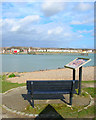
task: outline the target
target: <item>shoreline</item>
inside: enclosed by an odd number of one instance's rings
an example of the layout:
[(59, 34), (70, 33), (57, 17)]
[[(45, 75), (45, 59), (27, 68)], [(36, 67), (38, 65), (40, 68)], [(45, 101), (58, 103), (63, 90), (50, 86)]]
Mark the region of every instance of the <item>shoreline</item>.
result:
[(61, 54), (77, 54), (86, 55), (91, 54), (95, 54), (95, 52), (85, 52), (87, 53), (79, 52), (37, 52), (35, 53), (0, 53), (0, 55), (48, 55)]
[[(17, 71), (13, 72), (2, 72), (2, 74), (6, 74), (15, 73), (24, 73), (35, 72), (48, 71), (52, 71), (50, 70), (54, 71), (53, 70), (65, 69), (67, 67), (63, 67), (61, 68), (59, 67), (55, 69), (44, 69), (31, 71), (26, 72), (28, 71), (20, 72)], [(86, 68), (90, 67), (94, 67), (95, 69), (96, 66), (83, 66), (83, 68), (85, 68), (88, 67)], [(71, 69), (70, 67), (69, 69)]]
[[(7, 80), (13, 83), (26, 83), (27, 80), (72, 80), (73, 76), (73, 70), (68, 68), (58, 68), (60, 69), (43, 70), (30, 72), (3, 72), (4, 75), (6, 73), (7, 77), (10, 73), (13, 73), (17, 75), (18, 77), (7, 78)], [(87, 67), (83, 67), (82, 72), (82, 81), (91, 81), (95, 80), (96, 76), (94, 73), (95, 73), (94, 70), (95, 68), (96, 70), (96, 66), (89, 66)], [(79, 77), (79, 69), (76, 69), (76, 78), (78, 81)]]

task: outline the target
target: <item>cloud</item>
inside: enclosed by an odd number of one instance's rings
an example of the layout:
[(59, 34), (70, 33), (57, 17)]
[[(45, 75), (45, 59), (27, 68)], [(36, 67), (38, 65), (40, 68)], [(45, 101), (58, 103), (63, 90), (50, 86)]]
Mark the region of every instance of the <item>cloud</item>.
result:
[(82, 35), (77, 36), (80, 38), (85, 37)]
[(49, 30), (51, 29), (48, 30), (48, 35), (53, 34), (60, 34), (63, 30), (63, 28), (61, 27), (57, 27), (54, 29)]
[(2, 31), (2, 19), (0, 19), (0, 41), (1, 43)]
[(57, 2), (54, 0), (50, 2), (46, 1), (42, 4), (42, 10), (45, 16), (49, 17), (54, 15), (60, 12), (65, 9), (65, 3), (61, 1), (63, 0), (61, 0), (58, 2)]
[(35, 23), (39, 21), (40, 17), (41, 16), (35, 15), (31, 15), (33, 16), (27, 16), (21, 19), (4, 19), (3, 21), (3, 25), (5, 29), (6, 27), (6, 31), (14, 31), (12, 32), (20, 31), (18, 32), (23, 31), (21, 32), (26, 31), (26, 28), (28, 32), (29, 28), (32, 30), (32, 27), (31, 26), (35, 24)]
[(85, 25), (83, 24), (88, 25), (90, 25), (88, 24), (93, 25), (94, 21), (94, 3), (83, 3), (79, 2), (81, 3), (76, 3), (72, 4), (73, 6), (72, 10), (71, 8), (71, 12), (70, 19), (71, 17), (70, 21), (71, 19), (70, 23), (74, 25)]
[(2, 20), (2, 31), (4, 27), (5, 32), (6, 31), (10, 31), (14, 25), (15, 26), (16, 26), (16, 22), (15, 19), (6, 19)]
[(65, 32), (64, 35), (65, 37), (69, 37), (73, 35), (72, 34), (67, 32)]
[(1, 2), (38, 2), (40, 1), (30, 0), (26, 0), (28, 1), (24, 0), (14, 0), (16, 1), (10, 0), (4, 0)]
[(41, 14), (40, 9), (40, 5), (41, 3), (36, 2), (32, 3), (34, 2), (30, 2), (30, 4), (27, 2), (15, 2), (17, 3), (11, 2), (4, 2), (6, 3), (2, 3), (2, 16), (4, 19), (7, 18), (13, 19), (14, 18), (18, 18), (16, 19), (21, 18), (23, 18), (27, 16), (38, 15), (40, 16), (40, 12)]
[(12, 27), (11, 31), (19, 31), (17, 30), (21, 27), (19, 25), (17, 26)]
[(32, 16), (27, 16), (20, 20), (20, 23), (26, 23), (29, 22), (27, 23), (31, 22), (35, 22), (39, 20), (40, 18), (40, 16), (38, 15), (30, 15)]
[[(59, 47), (60, 45), (60, 44), (64, 43), (68, 44), (69, 41), (74, 41), (78, 39), (79, 33), (75, 32), (73, 32), (71, 27), (67, 24), (62, 24), (54, 22), (54, 23), (39, 24), (35, 23), (34, 22), (30, 24), (30, 21), (25, 18), (30, 18), (28, 17), (18, 20), (16, 19), (13, 20), (9, 19), (6, 20), (6, 18), (3, 23), (3, 45), (7, 46), (12, 45), (10, 46), (14, 45), (17, 46), (15, 45), (23, 46), (21, 45), (25, 46), (24, 45), (30, 46), (28, 45), (33, 46), (46, 47), (42, 45), (45, 45), (49, 47), (55, 46)], [(10, 21), (10, 24), (8, 24), (8, 21)], [(25, 22), (26, 20), (26, 24), (24, 24)], [(33, 17), (32, 20), (33, 22)], [(22, 24), (21, 22), (22, 20)]]
[(93, 18), (91, 18), (84, 20), (85, 19), (79, 20), (73, 20), (69, 23), (75, 25), (77, 25), (88, 24), (90, 24), (88, 23), (93, 24), (93, 20), (94, 22)]
[(79, 33), (93, 33), (93, 30), (78, 30)]
[(92, 9), (92, 5), (89, 3), (79, 3), (77, 4), (79, 5), (75, 6), (75, 10), (85, 12), (83, 11), (88, 11)]
[[(90, 11), (86, 11), (88, 10), (88, 5), (86, 9), (87, 10), (83, 10), (87, 12), (85, 12), (79, 11), (79, 13), (74, 11), (72, 8), (75, 6), (75, 3), (67, 3), (68, 7), (64, 2), (55, 2), (54, 0), (49, 2), (48, 1), (48, 0), (41, 3), (32, 3), (28, 4), (24, 3), (11, 3), (13, 4), (8, 6), (10, 6), (10, 10), (8, 7), (7, 3), (4, 8), (4, 5), (3, 8), (3, 28), (3, 45), (6, 46), (13, 46), (11, 45), (18, 46), (22, 45), (20, 46), (47, 47), (69, 47), (73, 44), (71, 43), (77, 44), (75, 43), (80, 43), (80, 45), (77, 45), (82, 47), (82, 41), (86, 42), (90, 40), (92, 40), (92, 35), (90, 38), (90, 33), (92, 33), (93, 23), (93, 12), (89, 6)], [(76, 5), (78, 4), (77, 2)], [(1, 25), (1, 21), (0, 23)]]
[(65, 41), (70, 40), (68, 41), (73, 40), (74, 36), (77, 37), (78, 37), (78, 33), (77, 35), (76, 33), (72, 31), (72, 27), (71, 27), (67, 24), (63, 23), (63, 24), (58, 23), (57, 25), (56, 22), (54, 26), (54, 24), (48, 24), (52, 27), (47, 30), (48, 32), (49, 38), (53, 36), (54, 38), (55, 36), (55, 40), (56, 39)]
[(85, 22), (80, 21), (76, 20), (78, 21), (74, 20), (71, 22), (71, 24), (76, 25), (84, 24)]
[(2, 25), (2, 19), (0, 19), (0, 28)]

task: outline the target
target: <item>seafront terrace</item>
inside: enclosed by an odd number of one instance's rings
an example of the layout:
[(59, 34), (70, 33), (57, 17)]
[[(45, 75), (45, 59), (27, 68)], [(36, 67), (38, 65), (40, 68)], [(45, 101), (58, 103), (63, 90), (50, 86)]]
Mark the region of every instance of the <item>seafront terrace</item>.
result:
[(4, 54), (15, 54), (13, 53), (22, 54), (30, 54), (28, 53), (33, 54), (39, 54), (43, 53), (41, 54), (55, 53), (92, 53), (96, 51), (96, 50), (92, 49), (76, 49), (68, 48), (70, 49), (64, 48), (31, 48), (33, 47), (29, 48), (31, 47), (27, 48), (29, 47), (24, 48), (20, 47), (14, 47), (16, 48), (9, 47), (11, 48), (1, 48), (0, 51), (0, 55), (1, 53)]

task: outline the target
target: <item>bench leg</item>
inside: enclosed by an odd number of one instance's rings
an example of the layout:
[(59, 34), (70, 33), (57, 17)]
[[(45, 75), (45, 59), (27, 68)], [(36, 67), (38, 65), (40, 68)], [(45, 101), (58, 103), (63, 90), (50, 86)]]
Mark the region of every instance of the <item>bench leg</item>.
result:
[(33, 95), (31, 95), (32, 99), (32, 106), (34, 109), (34, 100)]
[(74, 94), (70, 93), (70, 105), (72, 105), (72, 99), (73, 95)]
[(34, 99), (32, 99), (32, 106), (34, 109)]

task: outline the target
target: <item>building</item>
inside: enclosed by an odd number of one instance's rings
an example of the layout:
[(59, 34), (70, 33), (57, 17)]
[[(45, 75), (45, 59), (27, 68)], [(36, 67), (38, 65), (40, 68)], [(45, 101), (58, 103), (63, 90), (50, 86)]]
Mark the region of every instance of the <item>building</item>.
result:
[(14, 53), (19, 53), (21, 51), (18, 49), (11, 49), (11, 52)]

